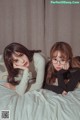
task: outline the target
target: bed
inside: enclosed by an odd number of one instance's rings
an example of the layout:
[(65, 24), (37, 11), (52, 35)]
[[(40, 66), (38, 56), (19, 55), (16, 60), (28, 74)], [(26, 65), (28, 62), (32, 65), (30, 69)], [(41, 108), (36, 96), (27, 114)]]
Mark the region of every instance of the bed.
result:
[[(5, 112), (7, 115), (9, 112), (9, 116), (6, 116), (11, 120), (80, 120), (80, 111), (79, 113), (80, 107), (80, 89), (79, 87), (77, 88), (73, 91), (68, 93), (67, 95), (63, 96), (61, 94), (57, 94), (48, 90), (41, 89), (39, 90), (29, 91), (24, 94), (21, 96), (16, 93), (17, 92), (4, 87), (1, 83), (7, 78), (7, 74), (6, 69), (2, 60), (0, 62), (1, 67), (0, 72), (0, 120), (2, 119), (2, 117), (5, 117), (5, 114), (2, 116), (2, 112)], [(5, 118), (4, 120), (6, 120)]]

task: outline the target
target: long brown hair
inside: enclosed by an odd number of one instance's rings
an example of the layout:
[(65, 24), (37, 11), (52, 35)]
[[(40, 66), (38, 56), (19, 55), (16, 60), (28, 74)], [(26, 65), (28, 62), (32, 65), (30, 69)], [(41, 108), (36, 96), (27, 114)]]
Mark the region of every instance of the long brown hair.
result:
[(8, 76), (7, 81), (12, 84), (16, 85), (20, 83), (16, 81), (15, 80), (14, 76), (15, 78), (19, 73), (20, 69), (14, 69), (13, 64), (13, 59), (12, 54), (16, 53), (14, 52), (19, 52), (25, 54), (28, 58), (30, 62), (33, 60), (33, 56), (35, 52), (41, 52), (41, 50), (29, 50), (24, 46), (18, 43), (13, 43), (9, 44), (9, 45), (5, 47), (3, 54), (4, 62), (6, 66), (8, 72)]
[(74, 58), (73, 56), (72, 63), (72, 67), (75, 68), (75, 67), (80, 68), (80, 56), (75, 56)]
[[(47, 71), (46, 82), (49, 84), (53, 84), (54, 81), (55, 83), (56, 78), (52, 76), (54, 72), (55, 74), (56, 71), (53, 66), (52, 61), (53, 56), (55, 52), (59, 51), (61, 54), (61, 58), (68, 60), (70, 60), (71, 61), (73, 56), (72, 49), (70, 45), (68, 43), (64, 42), (56, 42), (52, 47), (50, 51), (50, 59), (51, 59), (49, 63)], [(70, 67), (71, 67), (71, 66), (70, 65)]]

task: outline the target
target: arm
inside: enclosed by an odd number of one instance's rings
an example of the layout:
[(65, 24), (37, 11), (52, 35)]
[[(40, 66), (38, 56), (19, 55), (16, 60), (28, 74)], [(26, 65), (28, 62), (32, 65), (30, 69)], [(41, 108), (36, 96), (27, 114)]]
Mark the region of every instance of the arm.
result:
[[(50, 90), (58, 94), (62, 94), (65, 91), (65, 88), (66, 88), (65, 83), (64, 83), (64, 76), (63, 75), (64, 73), (66, 74), (66, 70), (61, 70), (54, 73), (53, 73), (53, 75), (51, 76), (51, 80), (52, 78), (56, 77), (56, 80), (55, 83), (52, 84), (49, 84), (45, 80), (44, 89), (47, 89)], [(55, 84), (56, 82), (59, 82), (57, 84)], [(48, 72), (48, 71), (47, 71)], [(48, 74), (48, 73), (47, 73)]]
[(63, 94), (61, 93), (65, 90), (59, 86), (54, 85), (50, 85), (46, 83), (45, 84), (44, 89), (47, 89), (52, 91), (58, 94)]
[(30, 92), (32, 90), (36, 90), (41, 88), (43, 84), (44, 79), (45, 67), (45, 60), (39, 53), (35, 53), (33, 57), (35, 69), (37, 73), (36, 80), (36, 82), (35, 83), (31, 85)]
[(66, 84), (67, 88), (67, 91), (73, 91), (76, 87), (77, 85), (80, 81), (80, 68), (72, 68), (70, 71), (70, 79), (68, 83)]
[(69, 70), (66, 70), (62, 69), (56, 73), (56, 77), (58, 78), (58, 85), (64, 89), (66, 91), (67, 91), (66, 84), (65, 85), (65, 80), (69, 81), (68, 80)]
[(21, 80), (19, 84), (19, 85), (16, 86), (16, 91), (19, 95), (23, 95), (25, 93), (26, 89), (28, 86), (29, 74), (29, 70), (30, 69), (26, 68), (23, 73), (22, 79)]

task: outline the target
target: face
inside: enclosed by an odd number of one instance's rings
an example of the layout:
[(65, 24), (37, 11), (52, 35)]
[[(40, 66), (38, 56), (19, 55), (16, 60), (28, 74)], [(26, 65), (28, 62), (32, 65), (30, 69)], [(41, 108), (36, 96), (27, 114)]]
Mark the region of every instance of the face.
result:
[(61, 58), (61, 53), (58, 51), (57, 51), (53, 54), (52, 63), (54, 67), (57, 71), (61, 70), (63, 67), (64, 69), (64, 67), (68, 61), (64, 60), (66, 59)]
[(29, 67), (29, 61), (28, 57), (24, 54), (19, 52), (14, 52), (16, 53), (12, 55), (13, 59), (13, 66), (16, 66), (16, 68), (19, 67)]

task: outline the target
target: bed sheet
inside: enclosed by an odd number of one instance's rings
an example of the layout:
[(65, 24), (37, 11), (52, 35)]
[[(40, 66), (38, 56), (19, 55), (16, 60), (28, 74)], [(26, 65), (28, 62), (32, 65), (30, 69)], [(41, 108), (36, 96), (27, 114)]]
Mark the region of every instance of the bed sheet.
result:
[(43, 90), (45, 89), (31, 91), (27, 92), (23, 95), (22, 96), (18, 95), (15, 91), (8, 89), (1, 85), (0, 86), (0, 111), (5, 110), (9, 110), (10, 112), (10, 120), (80, 120), (80, 89), (78, 88), (72, 92), (69, 92), (67, 95), (63, 96), (61, 94), (57, 94), (48, 90)]

